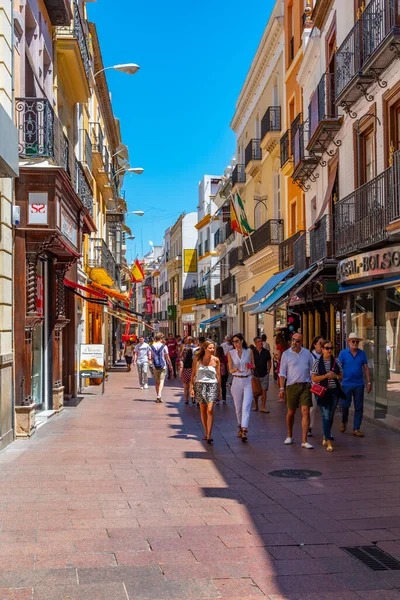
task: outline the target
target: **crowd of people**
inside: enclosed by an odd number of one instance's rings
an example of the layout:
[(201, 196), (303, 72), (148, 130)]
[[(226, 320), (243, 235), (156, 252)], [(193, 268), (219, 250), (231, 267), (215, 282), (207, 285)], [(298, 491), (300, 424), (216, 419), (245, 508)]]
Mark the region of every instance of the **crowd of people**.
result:
[(184, 404), (198, 405), (204, 430), (203, 440), (211, 444), (213, 440), (212, 435), (214, 405), (220, 402), (226, 403), (228, 385), (234, 402), (238, 426), (237, 437), (247, 443), (251, 411), (270, 412), (267, 407), (267, 394), (273, 374), (279, 385), (278, 402), (286, 403), (287, 436), (283, 444), (290, 445), (294, 443), (293, 429), (297, 409), (301, 410), (301, 447), (308, 450), (314, 449), (309, 439), (313, 434), (317, 409), (320, 409), (322, 420), (322, 444), (328, 452), (332, 452), (334, 438), (332, 434), (335, 413), (340, 402), (342, 412), (341, 433), (346, 431), (349, 418), (349, 411), (354, 401), (353, 436), (365, 437), (361, 431), (364, 398), (365, 380), (369, 392), (372, 386), (366, 353), (358, 347), (361, 340), (355, 333), (350, 333), (346, 346), (336, 359), (333, 355), (333, 343), (316, 335), (309, 350), (303, 347), (303, 336), (296, 331), (288, 341), (281, 331), (275, 335), (275, 346), (272, 353), (265, 334), (254, 338), (253, 343), (249, 347), (241, 333), (226, 336), (222, 344), (218, 346), (212, 339), (175, 336), (158, 332), (151, 341), (139, 336), (135, 343), (130, 338), (125, 344), (124, 355), (129, 373), (133, 366), (137, 368), (140, 389), (148, 389), (148, 373), (153, 373), (157, 403), (162, 403), (162, 393), (166, 377), (180, 379), (183, 385)]

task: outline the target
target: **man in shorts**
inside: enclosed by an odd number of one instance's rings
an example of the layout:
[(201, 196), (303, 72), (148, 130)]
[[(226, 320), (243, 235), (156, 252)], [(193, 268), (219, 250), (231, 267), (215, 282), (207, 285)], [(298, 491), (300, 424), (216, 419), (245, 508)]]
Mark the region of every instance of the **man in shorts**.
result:
[(167, 346), (163, 343), (164, 337), (164, 333), (158, 332), (155, 336), (155, 340), (151, 347), (151, 356), (153, 368), (153, 374), (155, 382), (156, 396), (156, 403), (162, 403), (162, 399), (161, 397), (167, 371), (167, 367), (171, 373), (172, 365)]
[[(260, 412), (265, 413), (270, 413), (266, 408), (267, 393), (269, 385), (269, 376), (271, 368), (272, 360), (269, 350), (264, 348), (261, 337), (255, 337), (254, 340), (253, 354), (255, 366), (254, 373), (254, 378), (262, 392), (261, 395), (261, 407)], [(258, 410), (258, 395), (254, 395), (254, 405), (252, 410)]]
[(307, 436), (310, 420), (310, 408), (312, 404), (311, 391), (311, 372), (314, 360), (309, 350), (302, 347), (303, 337), (300, 333), (295, 333), (292, 338), (291, 343), (291, 347), (282, 354), (279, 373), (280, 385), (279, 398), (283, 400), (286, 396), (287, 410), (287, 415), (286, 419), (288, 431), (287, 437), (284, 443), (288, 446), (294, 442), (293, 433), (294, 418), (297, 409), (301, 406), (302, 418), (302, 448), (309, 449), (313, 449), (313, 446), (307, 442)]

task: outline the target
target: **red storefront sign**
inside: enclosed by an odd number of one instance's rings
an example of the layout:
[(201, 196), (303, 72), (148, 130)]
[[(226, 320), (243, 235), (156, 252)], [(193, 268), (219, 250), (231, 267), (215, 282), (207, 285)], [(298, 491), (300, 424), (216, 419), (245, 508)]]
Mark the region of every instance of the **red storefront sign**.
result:
[(43, 276), (39, 275), (37, 275), (37, 284), (36, 305), (36, 310), (39, 316), (43, 316), (44, 314), (44, 295)]
[(146, 286), (145, 289), (146, 310), (146, 314), (152, 314), (152, 290), (151, 286)]

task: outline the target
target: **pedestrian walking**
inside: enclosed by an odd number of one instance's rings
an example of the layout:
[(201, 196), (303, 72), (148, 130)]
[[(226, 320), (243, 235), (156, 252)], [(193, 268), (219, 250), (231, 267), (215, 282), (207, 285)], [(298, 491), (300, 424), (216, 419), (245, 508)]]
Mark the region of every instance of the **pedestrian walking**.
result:
[(205, 434), (203, 439), (209, 443), (213, 442), (212, 434), (214, 405), (221, 394), (221, 388), (220, 365), (219, 359), (214, 355), (215, 349), (213, 342), (204, 342), (196, 356), (193, 362), (190, 393), (200, 405), (200, 412)]
[[(269, 387), (269, 379), (272, 361), (270, 351), (263, 347), (262, 337), (255, 337), (254, 339), (253, 356), (254, 360), (253, 383), (256, 382), (261, 392), (261, 406), (260, 412), (265, 413), (269, 413), (270, 411), (266, 409), (267, 392)], [(260, 396), (257, 394), (254, 398), (254, 404), (252, 410), (258, 410), (258, 399)]]
[(270, 345), (267, 341), (267, 336), (266, 334), (262, 334), (261, 336), (262, 344), (263, 348), (264, 348), (270, 352)]
[[(172, 333), (169, 333), (166, 341), (166, 345), (168, 349), (168, 353), (171, 361), (174, 377), (176, 380), (177, 374), (177, 370), (178, 348), (178, 344)], [(172, 369), (168, 374), (168, 379), (170, 379), (172, 375)]]
[(139, 380), (140, 389), (148, 389), (148, 376), (149, 362), (151, 359), (151, 352), (150, 345), (144, 341), (144, 337), (140, 335), (139, 339), (139, 343), (134, 347), (134, 364), (137, 368)]
[(328, 340), (324, 340), (322, 344), (322, 355), (315, 360), (312, 369), (312, 382), (319, 384), (319, 392), (317, 396), (317, 402), (320, 408), (322, 416), (323, 432), (323, 445), (329, 453), (333, 451), (332, 441), (335, 439), (332, 436), (332, 427), (335, 413), (339, 400), (341, 388), (341, 382), (343, 375), (341, 362), (333, 357), (333, 346), (332, 342)]
[(225, 355), (227, 355), (230, 350), (233, 349), (231, 337), (232, 336), (228, 335), (226, 336), (225, 336), (224, 340), (221, 345), (223, 349)]
[[(280, 368), (281, 358), (283, 353), (290, 347), (286, 340), (284, 336), (281, 332), (277, 332), (275, 340), (275, 349), (274, 356), (276, 363), (276, 373), (279, 381)], [(285, 400), (278, 396), (278, 402), (285, 402)]]
[(287, 426), (287, 437), (284, 443), (288, 445), (292, 444), (294, 440), (293, 435), (293, 428), (296, 410), (300, 407), (302, 414), (302, 448), (309, 449), (313, 449), (313, 446), (307, 442), (307, 435), (309, 427), (310, 417), (310, 408), (312, 404), (311, 394), (310, 390), (311, 372), (313, 365), (313, 358), (309, 350), (302, 347), (303, 337), (300, 333), (295, 333), (292, 338), (291, 343), (291, 347), (282, 354), (280, 368), (280, 382), (279, 399), (286, 400), (287, 406), (287, 414), (286, 418)]
[[(310, 351), (313, 357), (314, 361), (319, 359), (322, 355), (322, 346), (325, 339), (321, 336), (315, 336), (310, 347)], [(318, 399), (316, 395), (312, 393), (312, 401), (313, 405), (310, 409), (310, 424), (308, 432), (308, 436), (311, 437), (312, 435), (312, 430), (314, 426), (315, 422), (315, 418), (318, 404), (317, 401)]]
[(171, 373), (172, 365), (169, 355), (167, 346), (163, 343), (164, 333), (158, 332), (155, 336), (155, 340), (151, 347), (151, 353), (153, 372), (155, 382), (156, 396), (156, 401), (159, 403), (163, 402), (161, 397), (165, 379), (167, 371), (167, 367)]
[(359, 348), (359, 342), (363, 340), (355, 333), (350, 333), (348, 339), (348, 347), (340, 352), (338, 359), (342, 366), (343, 370), (343, 378), (342, 385), (343, 393), (345, 397), (342, 401), (342, 422), (340, 430), (343, 434), (346, 430), (349, 414), (349, 410), (354, 399), (354, 413), (353, 434), (357, 437), (364, 437), (364, 435), (360, 430), (363, 416), (364, 394), (365, 388), (364, 375), (367, 381), (367, 393), (371, 392), (372, 388), (371, 378), (366, 353)]
[(224, 351), (222, 344), (216, 348), (216, 355), (220, 362), (221, 386), (221, 391), (222, 399), (223, 403), (226, 403), (227, 390), (228, 372), (228, 359)]
[[(190, 384), (192, 374), (193, 358), (194, 343), (193, 337), (189, 336), (185, 339), (186, 341), (185, 345), (182, 349), (180, 360), (180, 376), (182, 383), (184, 387), (184, 396), (185, 404), (189, 404)], [(192, 402), (195, 403), (194, 397)]]
[(134, 351), (134, 346), (131, 339), (128, 339), (125, 345), (124, 354), (125, 359), (127, 366), (127, 372), (130, 372), (133, 359)]
[(228, 353), (228, 364), (229, 370), (233, 377), (231, 391), (234, 401), (238, 425), (238, 431), (237, 435), (244, 443), (248, 440), (247, 436), (253, 395), (252, 388), (252, 370), (254, 367), (254, 360), (252, 351), (248, 348), (243, 336), (240, 332), (231, 337), (235, 348)]

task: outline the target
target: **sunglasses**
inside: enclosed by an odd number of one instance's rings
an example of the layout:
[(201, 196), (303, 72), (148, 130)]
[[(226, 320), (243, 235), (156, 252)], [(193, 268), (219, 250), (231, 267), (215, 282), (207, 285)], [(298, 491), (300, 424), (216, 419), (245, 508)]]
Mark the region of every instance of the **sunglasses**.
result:
[(299, 339), (292, 338), (292, 342), (297, 343), (301, 343), (301, 340)]
[(234, 344), (238, 343), (241, 341), (239, 339), (236, 339), (232, 340)]
[(328, 346), (330, 347), (324, 346), (324, 349), (330, 351), (334, 350), (333, 349), (333, 347)]
[(351, 340), (351, 343), (354, 344), (359, 344), (359, 340)]

